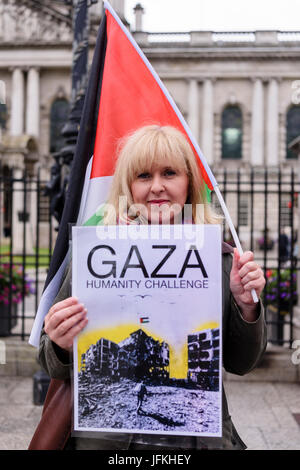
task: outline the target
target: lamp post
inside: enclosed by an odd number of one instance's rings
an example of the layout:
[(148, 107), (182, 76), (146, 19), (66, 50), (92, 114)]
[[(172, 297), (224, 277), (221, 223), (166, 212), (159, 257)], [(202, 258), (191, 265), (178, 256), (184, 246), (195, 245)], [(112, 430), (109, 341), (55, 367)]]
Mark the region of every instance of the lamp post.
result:
[[(74, 35), (73, 37), (72, 82), (71, 105), (68, 119), (61, 133), (65, 139), (65, 146), (59, 151), (52, 155), (55, 161), (51, 168), (51, 179), (47, 184), (45, 190), (45, 194), (50, 196), (50, 209), (51, 213), (56, 219), (60, 223), (64, 205), (66, 189), (67, 189), (70, 167), (74, 155), (87, 83), (88, 69), (88, 55), (89, 21), (88, 8), (91, 4), (95, 3), (99, 0), (61, 0), (67, 5), (72, 6)], [(35, 405), (43, 405), (48, 388), (50, 383), (50, 379), (44, 371), (40, 370), (34, 374), (33, 381), (33, 401)]]
[(89, 33), (90, 27), (88, 7), (98, 2), (98, 0), (61, 0), (67, 5), (72, 6), (73, 27), (72, 74), (72, 86), (70, 110), (68, 120), (62, 130), (62, 135), (65, 139), (65, 145), (60, 151), (53, 154), (55, 162), (51, 169), (51, 180), (46, 184), (45, 194), (50, 196), (50, 210), (52, 215), (60, 222), (63, 210), (71, 163), (74, 156), (83, 105), (86, 90), (88, 71)]

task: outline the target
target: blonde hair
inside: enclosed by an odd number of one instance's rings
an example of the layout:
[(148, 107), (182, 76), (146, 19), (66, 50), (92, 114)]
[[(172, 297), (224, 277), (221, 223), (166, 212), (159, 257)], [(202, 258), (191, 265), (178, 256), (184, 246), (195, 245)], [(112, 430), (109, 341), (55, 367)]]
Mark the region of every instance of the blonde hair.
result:
[[(192, 218), (194, 223), (220, 224), (224, 218), (214, 212), (210, 203), (207, 202), (205, 184), (203, 179), (192, 148), (184, 134), (177, 129), (170, 126), (149, 125), (138, 129), (120, 142), (119, 146), (118, 157), (111, 187), (107, 203), (107, 207), (113, 207), (115, 211), (108, 210), (105, 215), (103, 223), (106, 225), (116, 224), (116, 219), (126, 219), (127, 210), (134, 204), (130, 188), (132, 183), (139, 174), (150, 170), (154, 164), (162, 162), (165, 166), (169, 165), (173, 168), (185, 171), (189, 178), (188, 197), (186, 203), (192, 205)], [(127, 204), (127, 207), (120, 206), (120, 196), (124, 196), (124, 200)], [(202, 211), (197, 210), (198, 204), (202, 204)]]

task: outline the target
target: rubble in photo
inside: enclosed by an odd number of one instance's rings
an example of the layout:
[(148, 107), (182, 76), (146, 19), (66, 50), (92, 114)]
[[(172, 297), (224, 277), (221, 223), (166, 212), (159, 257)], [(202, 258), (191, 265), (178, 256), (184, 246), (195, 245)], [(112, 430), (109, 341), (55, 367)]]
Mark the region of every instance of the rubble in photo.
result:
[[(91, 345), (81, 358), (81, 369), (78, 376), (78, 395), (79, 399), (78, 416), (80, 428), (116, 430), (147, 431), (189, 433), (218, 433), (220, 425), (219, 414), (220, 403), (219, 390), (219, 328), (201, 331), (187, 336), (188, 373), (186, 379), (178, 379), (170, 377), (170, 353), (168, 343), (155, 340), (140, 328), (118, 344), (101, 337), (96, 344)], [(141, 396), (141, 383), (145, 390)]]

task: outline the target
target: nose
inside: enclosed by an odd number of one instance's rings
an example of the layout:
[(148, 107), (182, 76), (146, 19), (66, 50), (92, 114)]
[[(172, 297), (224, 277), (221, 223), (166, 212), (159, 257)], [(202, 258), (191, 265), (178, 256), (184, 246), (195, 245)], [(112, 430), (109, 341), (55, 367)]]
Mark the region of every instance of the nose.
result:
[(161, 174), (154, 174), (152, 179), (151, 190), (153, 193), (157, 194), (161, 192), (165, 189), (163, 180), (160, 175)]

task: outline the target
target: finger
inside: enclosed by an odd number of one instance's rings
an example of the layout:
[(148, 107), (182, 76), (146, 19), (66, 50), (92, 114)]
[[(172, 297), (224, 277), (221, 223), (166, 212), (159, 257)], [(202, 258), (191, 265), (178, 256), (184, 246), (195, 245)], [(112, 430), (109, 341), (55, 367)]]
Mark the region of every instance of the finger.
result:
[(258, 296), (260, 294), (265, 284), (261, 279), (255, 279), (243, 285), (244, 290), (246, 291), (250, 291), (253, 289), (257, 292)]
[(87, 311), (86, 309), (82, 312), (78, 312), (80, 313), (75, 314), (69, 318), (68, 318), (58, 325), (55, 332), (56, 337), (59, 338), (69, 333), (67, 332), (86, 317)]
[(262, 279), (260, 280), (264, 281), (264, 276), (262, 270), (259, 268), (255, 268), (252, 270), (250, 270), (247, 272), (242, 276), (241, 277), (241, 283), (244, 285), (248, 282), (258, 279)]
[(243, 267), (246, 263), (253, 261), (254, 257), (254, 256), (253, 252), (249, 251), (246, 251), (240, 256), (238, 266), (239, 264), (239, 269)]
[(57, 311), (53, 313), (52, 314), (49, 318), (45, 318), (45, 331), (54, 330), (58, 327), (59, 324), (68, 318), (78, 313), (84, 312), (84, 308), (85, 308), (83, 304), (75, 304)]
[(45, 317), (45, 324), (47, 325), (51, 325), (51, 327), (56, 328), (59, 323), (70, 316), (83, 310), (84, 310), (84, 305), (82, 304), (78, 303), (74, 304), (64, 308), (58, 309), (58, 307), (53, 311)]
[(255, 271), (261, 268), (259, 266), (256, 262), (252, 261), (249, 261), (240, 268), (239, 271), (238, 271), (241, 278), (245, 276), (248, 272)]
[(237, 248), (234, 248), (233, 259), (232, 265), (232, 269), (235, 271), (238, 271), (239, 267), (239, 262), (240, 256), (238, 252)]
[(58, 311), (71, 306), (74, 305), (78, 304), (79, 302), (78, 298), (74, 297), (68, 297), (68, 298), (63, 300), (63, 301), (58, 302), (51, 307), (47, 315), (48, 315), (49, 318)]
[(89, 319), (85, 318), (79, 322), (70, 329), (69, 330), (67, 334), (63, 337), (66, 347), (69, 348), (73, 345), (73, 342), (75, 338), (83, 329), (87, 324)]

